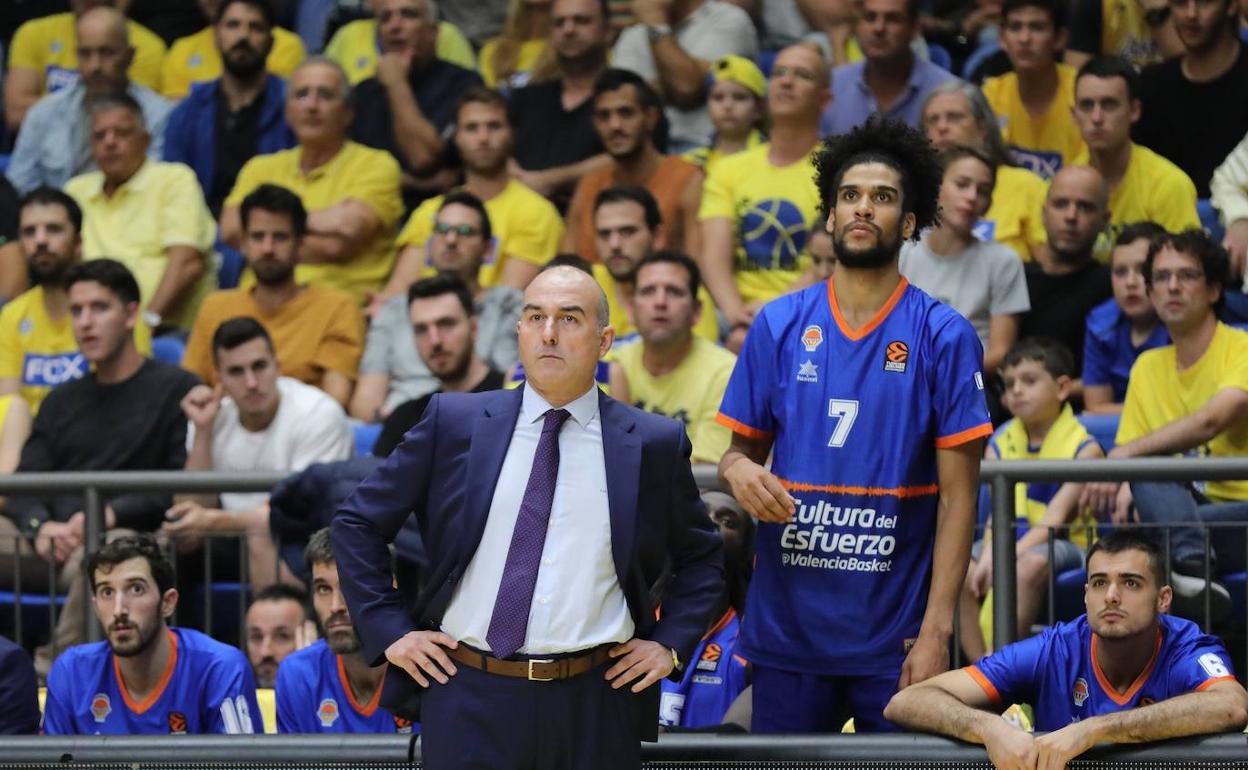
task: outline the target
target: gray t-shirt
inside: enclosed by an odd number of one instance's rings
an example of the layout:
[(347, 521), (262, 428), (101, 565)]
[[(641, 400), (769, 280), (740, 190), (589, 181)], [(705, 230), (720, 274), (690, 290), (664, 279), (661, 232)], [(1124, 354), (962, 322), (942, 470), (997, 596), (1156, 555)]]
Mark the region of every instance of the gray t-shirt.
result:
[[(712, 62), (732, 53), (754, 59), (758, 52), (758, 37), (752, 22), (745, 10), (722, 0), (707, 1), (673, 29), (678, 44), (688, 55), (707, 62)], [(634, 71), (649, 82), (658, 82), (659, 75), (645, 26), (638, 24), (625, 29), (620, 35), (614, 49), (613, 67)], [(708, 144), (714, 129), (704, 99), (701, 105), (693, 109), (667, 108), (666, 112), (670, 125), (670, 152), (677, 153), (690, 146), (703, 146)]]
[(1031, 309), (1022, 260), (1011, 248), (997, 243), (976, 241), (962, 253), (948, 256), (936, 254), (929, 248), (925, 234), (919, 243), (907, 242), (902, 249), (900, 259), (900, 272), (915, 286), (934, 298), (951, 306), (972, 323), (983, 346), (987, 349), (991, 316), (1019, 314)]
[[(395, 406), (436, 391), (440, 386), (438, 381), (430, 372), (418, 353), (411, 326), (406, 294), (389, 299), (369, 325), (360, 370), (360, 375), (385, 373), (390, 376), (389, 390), (382, 408), (388, 414)], [(518, 340), (516, 326), (523, 303), (523, 293), (511, 287), (496, 286), (488, 289), (477, 306), (478, 330), (476, 352), (486, 364), (499, 371), (508, 371), (518, 360)]]

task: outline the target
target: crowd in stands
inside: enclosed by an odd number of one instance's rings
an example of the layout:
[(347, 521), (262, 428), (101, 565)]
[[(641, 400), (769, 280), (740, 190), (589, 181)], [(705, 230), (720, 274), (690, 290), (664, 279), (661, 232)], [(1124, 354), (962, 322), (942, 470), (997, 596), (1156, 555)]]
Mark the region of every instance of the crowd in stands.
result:
[[(34, 694), (34, 677), (0, 700), (0, 732), (417, 732), (420, 726), (378, 708), (384, 672), (364, 658), (341, 591), (326, 529), (339, 484), (358, 480), (402, 442), (436, 393), (513, 389), (525, 381), (516, 339), (526, 285), (550, 263), (586, 270), (605, 291), (616, 340), (597, 377), (610, 396), (685, 423), (695, 464), (718, 464), (735, 429), (719, 410), (737, 355), (765, 303), (835, 277), (837, 244), (826, 230), (812, 161), (821, 141), (879, 115), (920, 129), (941, 154), (940, 220), (901, 249), (904, 279), (969, 319), (983, 348), (983, 384), (995, 429), (986, 457), (1006, 459), (1248, 455), (1248, 227), (1248, 21), (1236, 0), (857, 0), (177, 0), (162, 15), (132, 0), (69, 0), (0, 11), (7, 159), (0, 195), (0, 472), (141, 470), (276, 471), (293, 477), (273, 494), (120, 494), (104, 499), (105, 544), (87, 558), (84, 501), (79, 494), (7, 496), (0, 517), (0, 589), (12, 589), (16, 561), (23, 591), (66, 594), (66, 603), (32, 663), (48, 690), (43, 715), (3, 713)], [(1245, 570), (1243, 528), (1213, 537), (1211, 577), (1198, 523), (1248, 522), (1248, 482), (1017, 485), (1018, 634), (1033, 634), (1053, 574), (1083, 568), (1098, 529), (1131, 522), (1172, 524), (1174, 613), (1226, 615), (1230, 596), (1217, 578)], [(748, 724), (748, 665), (732, 651), (750, 568), (754, 522), (729, 495), (707, 491), (705, 501), (724, 538), (729, 592), (682, 682), (663, 682), (662, 723), (677, 730)], [(210, 559), (214, 575), (250, 583), (245, 653), (169, 620)], [(961, 592), (961, 650), (972, 661), (991, 649), (992, 540), (982, 532)], [(394, 569), (418, 582), (423, 559), (418, 536), (399, 538)], [(86, 646), (85, 603), (92, 603), (107, 640)], [(0, 638), (0, 670), (25, 670), (20, 652)], [(145, 712), (168, 687), (176, 712)]]

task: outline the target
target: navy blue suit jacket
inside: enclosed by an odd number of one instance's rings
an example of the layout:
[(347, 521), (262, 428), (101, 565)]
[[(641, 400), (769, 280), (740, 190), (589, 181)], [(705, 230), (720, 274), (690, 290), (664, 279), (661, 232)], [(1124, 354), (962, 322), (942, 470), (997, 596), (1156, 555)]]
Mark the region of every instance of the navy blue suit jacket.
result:
[(0, 636), (0, 734), (6, 735), (39, 733), (40, 715), (38, 701), (38, 689), (35, 670), (30, 657), (23, 649), (6, 638)]
[[(411, 630), (438, 629), (453, 592), (480, 543), (496, 485), (521, 407), (522, 389), (470, 394), (437, 394), (430, 403), (423, 418), (377, 471), (365, 479), (340, 508), (330, 527), (341, 584), (366, 657), (378, 666), (388, 646)], [(681, 423), (625, 405), (600, 393), (599, 398), (613, 553), (617, 573), (639, 638), (654, 640), (677, 651), (686, 662), (706, 630), (724, 587), (720, 536), (706, 514), (689, 463), (691, 446)], [(430, 560), (430, 572), (415, 600), (392, 587), (387, 547), (410, 515), (416, 515)], [(411, 698), (418, 686), (404, 671), (392, 666), (386, 676), (382, 705), (412, 712)], [(660, 688), (655, 684), (639, 698), (641, 737), (654, 737)], [(655, 599), (662, 599), (662, 617), (656, 620)], [(667, 577), (660, 597), (651, 591)]]

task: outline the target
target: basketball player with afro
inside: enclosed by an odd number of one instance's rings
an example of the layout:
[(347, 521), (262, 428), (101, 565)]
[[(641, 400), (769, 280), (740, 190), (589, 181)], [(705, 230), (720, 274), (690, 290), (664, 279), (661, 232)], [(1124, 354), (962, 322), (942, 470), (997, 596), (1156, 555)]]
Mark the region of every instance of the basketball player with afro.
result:
[(970, 322), (909, 284), (897, 269), (901, 244), (935, 222), (941, 173), (932, 147), (922, 134), (900, 123), (873, 119), (847, 134), (829, 138), (815, 157), (816, 182), (838, 259), (831, 279), (766, 304), (749, 330), (717, 418), (735, 433), (718, 471), (738, 501), (760, 521), (756, 541), (756, 568), (747, 599), (741, 635), (742, 655), (754, 664), (753, 732), (817, 733), (838, 731), (851, 715), (859, 732), (897, 730), (882, 714), (894, 692), (947, 670), (955, 602), (969, 558), (980, 457), (991, 428), (983, 390), (982, 349)]

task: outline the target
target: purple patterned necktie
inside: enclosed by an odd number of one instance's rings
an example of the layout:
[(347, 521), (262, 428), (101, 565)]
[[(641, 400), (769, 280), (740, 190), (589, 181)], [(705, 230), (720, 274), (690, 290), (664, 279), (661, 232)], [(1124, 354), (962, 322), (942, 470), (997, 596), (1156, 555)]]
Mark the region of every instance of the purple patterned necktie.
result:
[(553, 409), (546, 412), (540, 438), (515, 525), (486, 639), (494, 656), (498, 658), (510, 657), (524, 644), (534, 589), (547, 531), (557, 477), (560, 456), (558, 439), (560, 430), (570, 413), (563, 409)]

